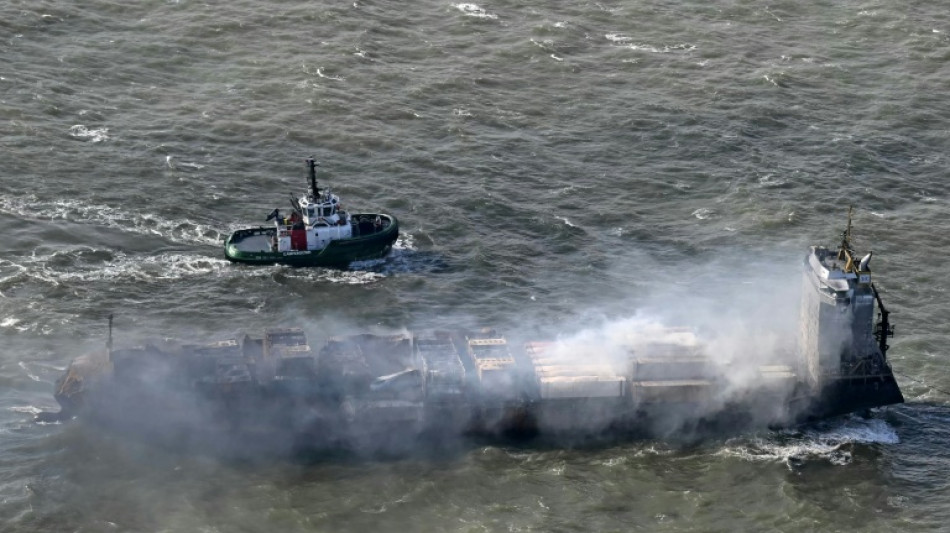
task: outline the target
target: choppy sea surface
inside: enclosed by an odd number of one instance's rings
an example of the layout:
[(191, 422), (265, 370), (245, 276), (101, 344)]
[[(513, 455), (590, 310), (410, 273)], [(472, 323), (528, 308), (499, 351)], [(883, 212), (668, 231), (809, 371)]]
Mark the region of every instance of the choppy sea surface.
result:
[[(946, 169), (949, 148), (950, 12), (940, 2), (806, 1), (628, 1), (356, 2), (230, 1), (57, 2), (8, 0), (0, 4), (0, 222), (5, 228), (0, 263), (0, 531), (946, 531), (950, 522), (950, 392), (947, 258), (950, 247)], [(149, 337), (218, 338), (279, 325), (304, 326), (316, 346), (329, 334), (478, 325), (547, 338), (600, 329), (633, 317), (704, 327), (734, 339), (729, 356), (781, 348), (792, 335), (800, 262), (809, 244), (836, 245), (850, 205), (855, 206), (855, 246), (875, 252), (871, 267), (897, 328), (889, 355), (908, 403), (806, 427), (685, 442), (676, 439), (563, 449), (477, 445), (446, 458), (239, 462), (176, 452), (72, 424), (35, 424), (33, 413), (54, 408), (53, 383), (74, 356), (103, 346), (106, 315), (115, 312), (117, 345)], [(398, 215), (403, 233), (390, 257), (340, 270), (242, 267), (225, 262), (220, 241), (230, 230), (257, 222), (305, 186), (303, 159), (320, 160), (320, 179), (350, 206)]]

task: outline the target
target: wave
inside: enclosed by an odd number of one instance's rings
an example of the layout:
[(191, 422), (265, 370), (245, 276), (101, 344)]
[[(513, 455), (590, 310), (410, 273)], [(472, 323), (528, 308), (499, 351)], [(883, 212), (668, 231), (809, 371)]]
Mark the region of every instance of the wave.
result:
[(682, 43), (671, 45), (654, 45), (642, 43), (634, 43), (632, 38), (623, 34), (617, 33), (609, 33), (604, 36), (606, 40), (625, 47), (635, 51), (641, 51), (660, 54), (673, 53), (685, 53), (695, 51), (697, 47), (693, 44), (687, 43)]
[(349, 266), (348, 271), (365, 271), (375, 273), (381, 278), (395, 274), (410, 273), (435, 273), (446, 270), (449, 266), (443, 256), (437, 252), (418, 250), (415, 244), (415, 237), (410, 234), (400, 234), (391, 251), (386, 257), (379, 259), (353, 262)]
[(17, 364), (24, 372), (27, 377), (33, 381), (38, 382), (42, 381), (40, 377), (31, 371), (31, 370), (25, 362), (21, 361)]
[(784, 462), (790, 469), (810, 460), (823, 460), (839, 466), (850, 464), (852, 457), (851, 447), (855, 444), (897, 444), (900, 440), (895, 429), (882, 419), (865, 419), (855, 416), (796, 431), (784, 431), (765, 437), (754, 438), (748, 441), (737, 439), (730, 440), (716, 455), (737, 458), (750, 461)]
[(456, 8), (467, 16), (488, 19), (498, 19), (497, 15), (489, 12), (477, 5), (472, 3), (459, 3), (454, 6)]
[(156, 235), (172, 241), (187, 244), (220, 245), (226, 235), (209, 226), (188, 220), (170, 220), (151, 213), (138, 213), (102, 204), (92, 204), (74, 199), (39, 200), (35, 195), (16, 197), (0, 195), (0, 212), (32, 219), (51, 220), (67, 220), (73, 222), (95, 224), (144, 235)]
[(317, 268), (313, 269), (305, 269), (281, 266), (282, 271), (278, 276), (287, 279), (299, 279), (316, 282), (326, 282), (347, 285), (361, 285), (374, 283), (386, 277), (384, 273), (362, 270), (342, 270)]
[(24, 406), (17, 406), (9, 407), (8, 410), (12, 412), (27, 414), (35, 416), (44, 411), (45, 410), (37, 406), (29, 405)]
[(571, 227), (572, 228), (577, 228), (578, 226), (570, 221), (567, 217), (563, 216), (555, 216), (556, 219), (561, 221), (562, 222), (567, 226)]
[[(173, 280), (220, 273), (231, 264), (224, 259), (181, 253), (165, 253), (152, 256), (131, 255), (121, 252), (104, 251), (86, 247), (70, 250), (61, 250), (45, 255), (34, 254), (27, 257), (15, 259), (6, 258), (0, 259), (0, 289), (30, 279), (56, 286), (65, 283), (127, 280), (138, 281)], [(0, 319), (0, 327), (13, 327), (19, 329), (19, 319), (11, 316)]]
[(108, 130), (107, 128), (100, 128), (90, 129), (84, 125), (75, 125), (69, 128), (68, 134), (75, 138), (86, 140), (95, 143), (101, 142), (109, 139)]

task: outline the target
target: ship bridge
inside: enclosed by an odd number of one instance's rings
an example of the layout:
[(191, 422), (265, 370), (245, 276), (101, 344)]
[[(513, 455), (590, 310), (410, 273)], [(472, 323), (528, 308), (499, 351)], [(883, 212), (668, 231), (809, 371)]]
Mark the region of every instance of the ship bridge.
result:
[[(891, 395), (885, 404), (903, 401), (886, 358), (887, 338), (894, 334), (889, 322), (888, 313), (873, 282), (869, 265), (872, 253), (868, 253), (858, 261), (851, 245), (851, 221), (849, 212), (848, 225), (838, 249), (834, 250), (820, 246), (812, 246), (804, 262), (804, 273), (800, 311), (799, 348), (801, 371), (810, 387), (829, 403), (842, 408), (844, 398), (858, 406), (866, 395), (854, 390), (871, 387), (875, 392)], [(878, 324), (874, 323), (876, 309), (879, 317)]]

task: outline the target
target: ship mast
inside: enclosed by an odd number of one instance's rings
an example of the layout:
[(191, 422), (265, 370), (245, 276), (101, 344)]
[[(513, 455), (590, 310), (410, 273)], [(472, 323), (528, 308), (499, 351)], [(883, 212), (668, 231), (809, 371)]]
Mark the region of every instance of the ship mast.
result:
[(842, 240), (838, 254), (838, 260), (845, 260), (846, 264), (844, 268), (845, 272), (852, 272), (855, 268), (853, 257), (854, 254), (851, 243), (852, 229), (852, 222), (853, 206), (849, 206), (847, 226), (844, 232), (842, 232)]
[[(878, 322), (875, 326), (873, 333), (882, 355), (886, 358), (886, 353), (889, 348), (887, 338), (894, 336), (894, 328), (889, 321), (889, 312), (884, 305), (879, 292), (874, 283), (870, 283), (871, 290), (878, 306)], [(856, 274), (860, 276), (862, 268), (857, 265), (853, 259), (854, 253), (851, 243), (853, 206), (849, 206), (847, 227), (842, 234), (842, 240), (838, 254), (838, 260), (846, 260), (844, 271)], [(862, 260), (862, 265), (866, 275), (869, 270)]]

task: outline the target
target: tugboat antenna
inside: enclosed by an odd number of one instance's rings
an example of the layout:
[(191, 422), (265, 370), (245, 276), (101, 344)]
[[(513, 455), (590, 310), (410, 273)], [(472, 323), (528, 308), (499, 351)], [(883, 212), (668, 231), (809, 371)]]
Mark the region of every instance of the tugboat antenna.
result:
[(311, 184), (311, 192), (315, 202), (320, 198), (319, 190), (316, 179), (316, 173), (315, 168), (317, 164), (314, 158), (310, 157), (306, 161), (308, 167), (309, 177)]

